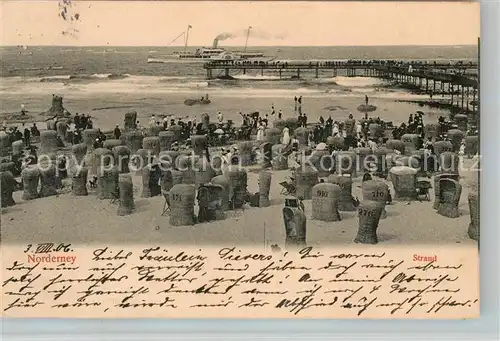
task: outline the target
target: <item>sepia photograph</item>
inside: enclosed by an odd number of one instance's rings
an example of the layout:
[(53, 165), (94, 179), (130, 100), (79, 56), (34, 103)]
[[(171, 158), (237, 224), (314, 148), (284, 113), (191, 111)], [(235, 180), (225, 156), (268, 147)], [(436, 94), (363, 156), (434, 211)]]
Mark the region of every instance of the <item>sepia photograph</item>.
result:
[(290, 243), (300, 245), (359, 244), (477, 244), (479, 233), (479, 5), (472, 3), (363, 3), (249, 2), (99, 2), (66, 0), (58, 2), (4, 1), (1, 70), (1, 234), (3, 244), (53, 240), (81, 243), (161, 243), (188, 245), (246, 244), (280, 248)]
[(70, 1), (13, 1), (2, 1), (0, 109), (0, 158), (2, 299), (3, 317), (160, 318), (437, 318), (462, 319), (479, 317), (480, 154), (480, 37), (479, 4), (470, 2), (408, 2)]

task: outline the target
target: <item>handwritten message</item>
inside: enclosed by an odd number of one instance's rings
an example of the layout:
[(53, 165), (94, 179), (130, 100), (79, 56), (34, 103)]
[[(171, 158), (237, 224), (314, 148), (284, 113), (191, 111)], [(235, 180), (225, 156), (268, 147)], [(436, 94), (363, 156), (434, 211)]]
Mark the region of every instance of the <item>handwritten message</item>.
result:
[(22, 247), (2, 246), (2, 310), (3, 316), (22, 317), (95, 317), (246, 318), (287, 318), (470, 318), (479, 316), (479, 277), (477, 249), (468, 247), (412, 250), (408, 248), (400, 249), (349, 247), (330, 249), (317, 249), (312, 247), (290, 250), (269, 250), (228, 247), (209, 249), (149, 246), (118, 247), (114, 246), (88, 247), (49, 243)]

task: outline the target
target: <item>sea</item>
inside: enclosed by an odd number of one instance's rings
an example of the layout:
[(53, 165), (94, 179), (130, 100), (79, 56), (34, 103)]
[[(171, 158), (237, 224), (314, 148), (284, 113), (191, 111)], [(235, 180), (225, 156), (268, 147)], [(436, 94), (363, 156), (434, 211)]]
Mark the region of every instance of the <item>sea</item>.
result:
[[(229, 116), (236, 119), (238, 111), (268, 111), (272, 105), (285, 111), (290, 110), (290, 98), (299, 95), (304, 97), (305, 103), (314, 98), (315, 106), (311, 105), (308, 110), (314, 118), (337, 111), (339, 117), (346, 116), (360, 104), (366, 95), (379, 100), (380, 109), (393, 120), (399, 120), (398, 113), (404, 110), (405, 116), (415, 108), (395, 106), (396, 99), (419, 97), (396, 88), (379, 79), (363, 77), (350, 78), (340, 75), (336, 77), (323, 71), (317, 79), (313, 73), (302, 73), (299, 80), (291, 78), (296, 74), (283, 73), (281, 80), (276, 73), (267, 72), (263, 75), (258, 72), (244, 74), (232, 72), (233, 80), (206, 80), (206, 72), (199, 61), (182, 61), (173, 59), (166, 64), (147, 63), (148, 57), (159, 58), (184, 49), (179, 47), (110, 47), (30, 46), (0, 47), (0, 92), (1, 112), (16, 112), (23, 103), (30, 112), (48, 110), (51, 93), (64, 96), (66, 104), (72, 104), (71, 112), (91, 112), (108, 126), (113, 116), (130, 108), (141, 112), (139, 116), (144, 117), (158, 112), (184, 116), (195, 116), (203, 111), (216, 112), (222, 110), (230, 111)], [(443, 60), (477, 60), (477, 46), (345, 46), (341, 47), (252, 47), (251, 50), (262, 51), (266, 57), (276, 60), (344, 60), (348, 59)], [(183, 106), (183, 100), (190, 98), (198, 98), (208, 94), (213, 104), (205, 108)]]

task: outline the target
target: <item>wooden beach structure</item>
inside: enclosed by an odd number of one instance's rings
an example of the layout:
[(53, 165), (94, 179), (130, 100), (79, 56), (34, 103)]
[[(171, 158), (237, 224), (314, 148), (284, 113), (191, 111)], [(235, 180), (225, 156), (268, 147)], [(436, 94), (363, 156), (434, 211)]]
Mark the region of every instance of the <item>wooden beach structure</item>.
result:
[(245, 74), (249, 71), (260, 72), (261, 76), (271, 72), (281, 78), (286, 74), (293, 79), (299, 79), (305, 75), (312, 75), (315, 79), (326, 73), (332, 77), (342, 76), (351, 77), (359, 76), (381, 78), (397, 82), (433, 95), (451, 95), (451, 106), (466, 112), (475, 112), (477, 108), (479, 83), (478, 76), (478, 62), (469, 60), (444, 61), (440, 60), (412, 61), (406, 60), (402, 61), (388, 60), (358, 60), (336, 61), (319, 60), (297, 61), (271, 61), (229, 60), (227, 61), (211, 61), (204, 64), (207, 79), (222, 78), (231, 78), (231, 71)]

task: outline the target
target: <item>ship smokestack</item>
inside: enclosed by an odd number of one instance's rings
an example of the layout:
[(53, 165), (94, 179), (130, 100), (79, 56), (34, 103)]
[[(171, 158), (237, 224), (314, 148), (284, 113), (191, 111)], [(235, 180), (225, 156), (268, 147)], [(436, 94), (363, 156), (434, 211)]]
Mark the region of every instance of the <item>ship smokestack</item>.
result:
[(218, 47), (218, 38), (215, 38), (213, 42), (212, 48), (214, 48), (214, 49)]

